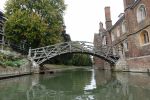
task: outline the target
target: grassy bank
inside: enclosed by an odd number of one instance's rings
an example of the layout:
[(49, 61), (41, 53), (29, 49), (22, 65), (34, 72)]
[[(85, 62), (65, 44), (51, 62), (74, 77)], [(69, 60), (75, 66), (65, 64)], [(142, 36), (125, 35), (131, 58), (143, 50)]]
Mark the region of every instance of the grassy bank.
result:
[(9, 67), (18, 67), (18, 68), (22, 65), (26, 63), (28, 61), (20, 54), (15, 52), (9, 51), (0, 51), (0, 67), (6, 68)]
[(2, 50), (4, 51), (0, 51), (0, 79), (4, 79), (8, 78), (17, 77), (19, 76), (31, 74), (30, 62), (26, 59), (28, 58), (26, 58), (19, 53), (16, 52), (12, 50)]

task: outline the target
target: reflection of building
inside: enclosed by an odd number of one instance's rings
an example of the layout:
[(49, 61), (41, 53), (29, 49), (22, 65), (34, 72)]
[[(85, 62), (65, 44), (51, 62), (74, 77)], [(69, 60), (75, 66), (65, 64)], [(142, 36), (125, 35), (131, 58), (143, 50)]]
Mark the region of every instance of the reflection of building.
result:
[(112, 81), (113, 81), (113, 76), (111, 72), (111, 71), (108, 70), (104, 71), (95, 70), (95, 74), (96, 86), (99, 87), (104, 86), (108, 84)]
[[(109, 45), (113, 45), (113, 49), (112, 51), (115, 55), (116, 51), (119, 51), (120, 57), (120, 58), (125, 61), (121, 62), (120, 61), (120, 66), (123, 63), (128, 66), (123, 66), (119, 69), (124, 70), (137, 71), (141, 71), (145, 72), (150, 70), (150, 1), (148, 0), (124, 0), (124, 10), (125, 12), (119, 15), (119, 19), (113, 26), (112, 23), (111, 18), (110, 7), (105, 7), (106, 27), (106, 31), (100, 31), (98, 35), (97, 33), (94, 38), (95, 44)], [(98, 63), (100, 62), (95, 60), (96, 65)], [(103, 60), (102, 65), (102, 67), (105, 63)], [(97, 41), (97, 38), (101, 40)], [(99, 28), (102, 28), (102, 26), (100, 25), (101, 27)]]
[(0, 45), (2, 45), (2, 48), (0, 49), (3, 49), (4, 39), (4, 27), (3, 29), (4, 23), (4, 18), (5, 20), (3, 12), (0, 11)]

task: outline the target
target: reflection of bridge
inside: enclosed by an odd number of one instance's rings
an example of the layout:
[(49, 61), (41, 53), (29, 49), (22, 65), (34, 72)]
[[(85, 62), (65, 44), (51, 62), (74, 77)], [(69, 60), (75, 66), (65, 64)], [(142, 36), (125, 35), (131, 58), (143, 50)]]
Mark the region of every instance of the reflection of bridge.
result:
[(56, 56), (68, 53), (81, 53), (88, 54), (99, 57), (100, 58), (112, 64), (116, 64), (114, 63), (118, 60), (119, 56), (115, 55), (113, 55), (112, 51), (112, 47), (110, 46), (99, 46), (99, 49), (95, 48), (93, 45), (93, 43), (81, 41), (73, 41), (69, 42), (59, 43), (57, 44), (44, 47), (37, 48), (33, 49), (29, 49), (29, 55), (28, 55), (30, 60), (34, 61), (39, 65), (43, 63), (45, 61)]

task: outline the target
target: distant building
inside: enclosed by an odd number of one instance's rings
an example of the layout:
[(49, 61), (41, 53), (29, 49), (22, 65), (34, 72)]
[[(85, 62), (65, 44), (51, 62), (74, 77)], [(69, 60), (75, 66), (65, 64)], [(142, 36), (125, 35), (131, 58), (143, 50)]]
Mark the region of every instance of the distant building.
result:
[(4, 39), (4, 23), (5, 19), (4, 15), (2, 11), (0, 11), (0, 41), (1, 49), (3, 49)]
[[(95, 34), (94, 39), (94, 43), (96, 48), (96, 44), (108, 45), (112, 45), (113, 47), (112, 53), (113, 52), (115, 55), (116, 51), (119, 52), (120, 57), (122, 60), (125, 66), (122, 66), (118, 69), (122, 70), (137, 71), (145, 72), (150, 71), (150, 0), (123, 0), (124, 2), (124, 13), (120, 14), (119, 19), (114, 25), (112, 25), (111, 16), (110, 7), (105, 7), (105, 11), (106, 27), (105, 31), (99, 31), (99, 34)], [(98, 65), (99, 67), (104, 66), (104, 69), (106, 69), (109, 67), (103, 65), (107, 64), (108, 65), (105, 61), (101, 61), (102, 65), (99, 65), (99, 61), (97, 60), (93, 60), (95, 61), (95, 65)], [(98, 42), (97, 39), (100, 39)]]

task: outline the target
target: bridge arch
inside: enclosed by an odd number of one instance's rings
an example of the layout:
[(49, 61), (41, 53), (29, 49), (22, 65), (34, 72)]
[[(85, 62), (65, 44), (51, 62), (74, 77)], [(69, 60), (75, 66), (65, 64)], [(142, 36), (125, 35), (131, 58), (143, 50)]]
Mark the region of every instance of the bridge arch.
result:
[(77, 53), (88, 54), (94, 56), (96, 56), (110, 63), (111, 64), (115, 64), (119, 57), (120, 56), (114, 55), (113, 55), (112, 51), (112, 47), (110, 46), (99, 46), (99, 48), (95, 48), (93, 44), (94, 43), (82, 41), (71, 41), (69, 42), (59, 43), (57, 44), (44, 47), (37, 48), (33, 49), (29, 49), (29, 53), (28, 55), (29, 59), (36, 62), (36, 64), (40, 65), (41, 64), (47, 60), (48, 60), (59, 55), (70, 53)]

